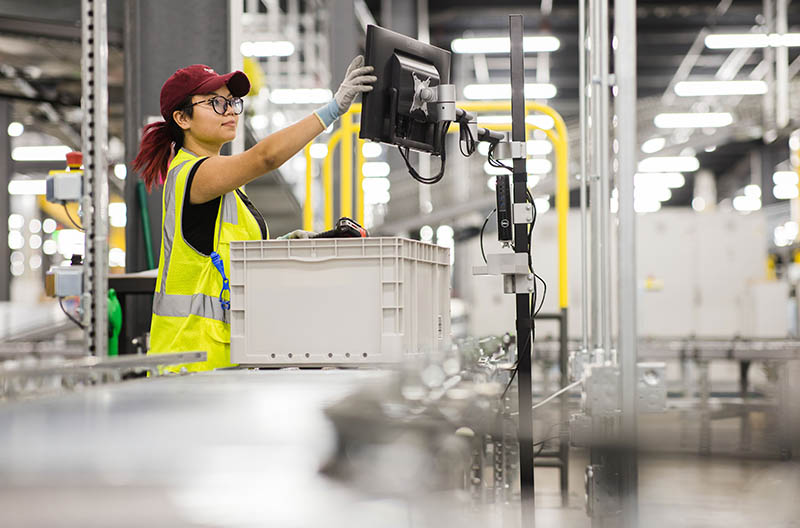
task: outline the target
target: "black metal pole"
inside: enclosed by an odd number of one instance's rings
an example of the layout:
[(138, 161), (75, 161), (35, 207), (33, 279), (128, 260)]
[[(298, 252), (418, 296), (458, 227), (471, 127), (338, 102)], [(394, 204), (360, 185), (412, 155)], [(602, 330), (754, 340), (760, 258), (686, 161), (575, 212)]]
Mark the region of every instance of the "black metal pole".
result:
[[(559, 447), (559, 457), (562, 463), (560, 473), (560, 485), (563, 508), (568, 505), (569, 491), (569, 445), (565, 438), (566, 434), (563, 434), (568, 427), (567, 422), (569, 418), (569, 397), (567, 392), (561, 398), (560, 406), (561, 436)], [(560, 340), (559, 361), (561, 387), (565, 387), (569, 383), (568, 374), (568, 344), (567, 307), (561, 309), (559, 325)]]
[[(520, 455), (521, 510), (522, 522), (521, 526), (526, 528), (535, 526), (533, 429), (532, 418), (532, 382), (531, 359), (532, 344), (530, 298), (528, 293), (516, 293), (516, 322), (518, 346), (519, 430), (518, 435)], [(511, 54), (510, 61), (512, 96), (512, 141), (524, 143), (526, 139), (525, 120), (523, 33), (523, 15), (509, 15)], [(513, 202), (522, 204), (527, 202), (527, 179), (526, 160), (522, 158), (513, 158)], [(514, 224), (514, 247), (516, 253), (528, 254), (528, 224)]]

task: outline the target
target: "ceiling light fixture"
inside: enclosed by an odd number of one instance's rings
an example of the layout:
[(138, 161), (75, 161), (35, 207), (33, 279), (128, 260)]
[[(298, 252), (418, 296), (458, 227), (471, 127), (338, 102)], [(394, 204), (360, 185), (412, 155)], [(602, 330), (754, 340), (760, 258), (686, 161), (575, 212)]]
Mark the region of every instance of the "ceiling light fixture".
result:
[[(332, 94), (331, 90), (322, 88), (315, 88), (311, 89), (275, 89), (270, 92), (269, 98), (272, 103), (277, 104), (321, 104), (327, 102), (332, 98)], [(273, 116), (273, 121), (276, 126), (280, 127), (276, 121)]]
[(740, 34), (714, 34), (706, 36), (704, 42), (706, 46), (711, 49), (759, 48), (774, 47), (782, 47), (780, 46), (793, 47), (800, 46), (800, 33), (773, 34), (755, 33), (742, 33)]
[(284, 57), (292, 55), (295, 50), (295, 46), (290, 41), (257, 41), (253, 42), (247, 41), (241, 43), (240, 50), (243, 56), (252, 57)]
[[(478, 54), (489, 54), (510, 53), (510, 39), (507, 37), (476, 37), (474, 38), (460, 38), (454, 39), (451, 43), (451, 50), (455, 53), (463, 54), (467, 53)], [(552, 52), (558, 50), (560, 46), (560, 42), (558, 38), (554, 36), (528, 36), (523, 38), (523, 51), (527, 53), (544, 52)]]
[(66, 161), (66, 154), (73, 150), (65, 145), (54, 145), (52, 146), (23, 146), (17, 147), (12, 150), (12, 159), (16, 161)]
[(711, 112), (701, 113), (664, 113), (656, 115), (654, 119), (654, 123), (657, 128), (717, 128), (729, 126), (733, 123), (733, 117), (731, 113), (727, 112)]
[(682, 97), (703, 96), (751, 95), (762, 95), (768, 93), (768, 86), (766, 82), (758, 80), (733, 80), (731, 81), (686, 81), (678, 82), (674, 88), (675, 94)]
[(663, 149), (666, 143), (666, 139), (662, 137), (654, 137), (644, 142), (641, 147), (642, 152), (649, 154), (655, 153)]
[(649, 157), (639, 162), (638, 167), (639, 172), (655, 173), (672, 172), (693, 172), (699, 169), (699, 162), (697, 158), (692, 156), (677, 156), (673, 157)]
[[(511, 98), (511, 85), (507, 83), (495, 83), (491, 84), (470, 84), (465, 86), (463, 90), (464, 97), (469, 100), (506, 100)], [(526, 83), (524, 90), (525, 97), (529, 99), (550, 99), (556, 96), (557, 92), (555, 85), (548, 83)]]

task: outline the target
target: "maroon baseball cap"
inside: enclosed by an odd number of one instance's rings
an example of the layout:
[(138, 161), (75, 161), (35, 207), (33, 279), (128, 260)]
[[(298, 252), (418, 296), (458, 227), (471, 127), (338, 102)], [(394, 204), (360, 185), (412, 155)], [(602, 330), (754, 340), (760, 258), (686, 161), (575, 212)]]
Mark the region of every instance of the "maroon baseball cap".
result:
[(169, 77), (162, 87), (160, 95), (160, 111), (166, 121), (172, 113), (183, 100), (190, 95), (208, 93), (226, 85), (234, 97), (242, 97), (250, 91), (250, 82), (247, 76), (241, 71), (235, 71), (222, 75), (217, 74), (211, 67), (200, 64), (196, 64), (178, 70)]

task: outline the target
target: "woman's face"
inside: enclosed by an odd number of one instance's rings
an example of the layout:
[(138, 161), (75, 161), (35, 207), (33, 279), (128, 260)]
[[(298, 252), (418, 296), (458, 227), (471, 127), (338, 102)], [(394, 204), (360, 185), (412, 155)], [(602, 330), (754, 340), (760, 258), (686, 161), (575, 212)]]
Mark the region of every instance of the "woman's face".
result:
[(191, 117), (183, 115), (180, 121), (176, 115), (176, 121), (187, 133), (192, 135), (199, 142), (209, 144), (222, 144), (232, 141), (235, 137), (239, 116), (235, 114), (230, 100), (223, 116), (216, 112), (212, 105), (211, 99), (220, 96), (226, 99), (230, 99), (231, 95), (227, 87), (223, 86), (211, 93), (192, 96), (193, 112)]

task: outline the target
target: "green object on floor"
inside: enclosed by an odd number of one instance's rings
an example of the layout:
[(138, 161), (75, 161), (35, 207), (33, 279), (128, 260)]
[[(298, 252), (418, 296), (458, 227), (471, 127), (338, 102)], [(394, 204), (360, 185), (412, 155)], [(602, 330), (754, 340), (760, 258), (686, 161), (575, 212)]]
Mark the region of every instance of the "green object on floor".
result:
[(109, 335), (108, 352), (108, 356), (118, 356), (119, 342), (119, 336), (122, 325), (122, 307), (113, 288), (108, 291), (108, 318), (109, 326), (108, 331)]

